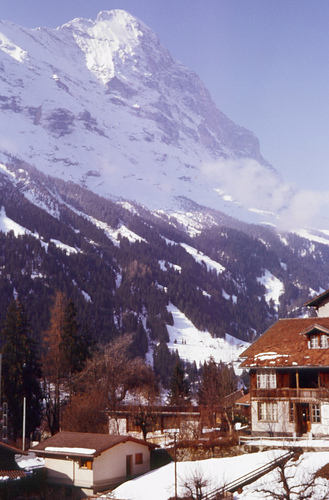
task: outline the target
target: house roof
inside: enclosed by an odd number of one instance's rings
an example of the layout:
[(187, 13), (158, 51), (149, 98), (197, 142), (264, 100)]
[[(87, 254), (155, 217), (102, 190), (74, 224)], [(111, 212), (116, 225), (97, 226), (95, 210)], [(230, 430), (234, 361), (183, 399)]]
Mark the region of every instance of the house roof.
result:
[(0, 469), (0, 480), (2, 481), (6, 479), (7, 480), (16, 479), (24, 477), (26, 477), (26, 474), (24, 470), (12, 470)]
[(242, 397), (235, 401), (235, 405), (250, 406), (250, 393), (246, 394), (245, 393)]
[(237, 400), (241, 398), (241, 397), (244, 393), (242, 389), (241, 389), (224, 397), (222, 401), (225, 408), (229, 408), (233, 406), (236, 402)]
[(304, 304), (305, 306), (314, 307), (318, 308), (321, 303), (327, 301), (328, 298), (329, 300), (329, 289), (318, 295), (311, 300)]
[(13, 456), (16, 455), (20, 454), (21, 455), (28, 455), (28, 453), (13, 446), (9, 445), (6, 443), (0, 441), (0, 452), (2, 453), (1, 449), (2, 451), (3, 449), (3, 453), (12, 454)]
[(113, 447), (129, 441), (141, 444), (149, 448), (154, 448), (158, 445), (134, 438), (128, 435), (123, 436), (117, 435), (89, 433), (69, 432), (63, 431), (49, 438), (30, 449), (38, 455), (47, 456), (45, 455), (59, 456), (63, 455), (71, 457), (77, 457), (92, 458)]
[(308, 337), (307, 333), (311, 333), (313, 328), (324, 332), (329, 328), (329, 318), (318, 318), (280, 319), (239, 356), (246, 359), (241, 363), (241, 367), (294, 367), (299, 366), (308, 367), (317, 366), (329, 367), (329, 348), (310, 349), (308, 346)]

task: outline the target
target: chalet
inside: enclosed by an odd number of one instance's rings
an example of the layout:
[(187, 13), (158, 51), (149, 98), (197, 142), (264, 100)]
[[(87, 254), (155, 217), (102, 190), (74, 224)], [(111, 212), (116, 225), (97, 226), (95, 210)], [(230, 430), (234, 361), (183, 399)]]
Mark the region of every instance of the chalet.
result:
[(15, 447), (9, 445), (3, 442), (0, 442), (0, 481), (2, 482), (6, 479), (10, 480), (11, 479), (15, 480), (26, 476), (25, 472), (18, 465), (15, 459), (16, 455), (27, 455), (27, 452), (22, 451)]
[(243, 419), (246, 423), (250, 421), (250, 394), (248, 393), (249, 394), (245, 394), (235, 401), (234, 406), (234, 412), (235, 418)]
[(69, 496), (73, 498), (84, 498), (95, 493), (111, 489), (125, 481), (149, 471), (151, 462), (150, 455), (156, 445), (128, 436), (115, 436), (106, 434), (67, 432), (60, 432), (30, 449), (38, 456), (44, 457), (47, 474), (48, 492), (52, 488), (54, 498)]
[(16, 498), (25, 485), (26, 475), (25, 471), (19, 467), (16, 461), (16, 457), (22, 455), (27, 455), (27, 453), (14, 447), (0, 441), (0, 498)]
[(306, 304), (316, 309), (317, 317), (294, 319), (280, 319), (240, 355), (244, 360), (240, 367), (250, 369), (250, 388), (251, 422), (253, 435), (276, 435), (299, 436), (306, 435), (321, 436), (329, 434), (329, 290)]

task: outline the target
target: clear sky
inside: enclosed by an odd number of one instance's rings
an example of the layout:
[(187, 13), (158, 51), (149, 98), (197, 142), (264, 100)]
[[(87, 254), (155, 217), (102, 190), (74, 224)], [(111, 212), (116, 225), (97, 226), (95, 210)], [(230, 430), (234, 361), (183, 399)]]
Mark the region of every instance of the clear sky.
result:
[(42, 26), (55, 28), (76, 17), (95, 19), (99, 11), (117, 8), (126, 10), (140, 19), (157, 33), (161, 41), (176, 59), (197, 72), (210, 92), (217, 106), (232, 120), (254, 132), (260, 141), (262, 154), (283, 176), (286, 181), (291, 182), (301, 189), (329, 190), (329, 0), (55, 0), (0, 0), (0, 18), (31, 28)]

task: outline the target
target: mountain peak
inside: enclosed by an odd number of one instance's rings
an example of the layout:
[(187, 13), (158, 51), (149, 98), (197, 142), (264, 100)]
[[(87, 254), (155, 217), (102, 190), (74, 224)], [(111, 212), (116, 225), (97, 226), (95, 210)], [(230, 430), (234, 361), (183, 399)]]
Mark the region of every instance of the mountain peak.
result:
[(97, 22), (106, 21), (113, 21), (126, 25), (130, 25), (136, 23), (142, 23), (137, 18), (128, 12), (122, 9), (115, 9), (108, 11), (109, 10), (104, 10), (100, 11), (96, 18), (96, 24)]
[[(167, 208), (176, 205), (178, 199), (189, 199), (202, 205), (221, 210), (225, 205), (221, 183), (222, 173), (216, 162), (237, 161), (242, 170), (245, 162), (250, 160), (257, 163), (259, 169), (268, 169), (269, 165), (261, 156), (258, 141), (253, 133), (235, 124), (217, 108), (209, 93), (196, 73), (174, 60), (153, 31), (129, 13), (119, 10), (100, 12), (95, 21), (78, 18), (54, 30), (43, 29), (31, 30), (20, 28), (15, 25), (6, 25), (6, 32), (0, 41), (0, 69), (2, 73), (2, 87), (0, 109), (5, 118), (0, 124), (0, 161), (8, 162), (8, 154), (21, 159), (50, 175), (73, 181), (106, 197), (128, 199), (142, 203), (151, 208)], [(223, 168), (231, 168), (228, 162)]]

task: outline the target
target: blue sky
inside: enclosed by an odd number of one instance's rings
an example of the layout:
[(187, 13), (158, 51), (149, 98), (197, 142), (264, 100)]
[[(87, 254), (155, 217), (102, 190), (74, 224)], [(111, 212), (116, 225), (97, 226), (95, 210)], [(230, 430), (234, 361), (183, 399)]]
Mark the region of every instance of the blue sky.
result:
[(217, 106), (235, 122), (253, 131), (260, 140), (262, 154), (283, 176), (285, 180), (293, 183), (301, 189), (329, 190), (329, 49), (329, 0), (95, 0), (0, 0), (0, 18), (31, 28), (42, 26), (55, 28), (76, 17), (95, 19), (99, 11), (120, 8), (128, 11), (140, 19), (157, 33), (161, 41), (176, 59), (197, 72), (210, 92)]

